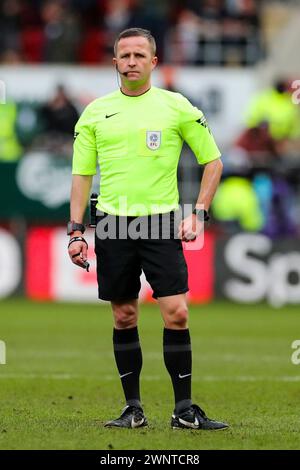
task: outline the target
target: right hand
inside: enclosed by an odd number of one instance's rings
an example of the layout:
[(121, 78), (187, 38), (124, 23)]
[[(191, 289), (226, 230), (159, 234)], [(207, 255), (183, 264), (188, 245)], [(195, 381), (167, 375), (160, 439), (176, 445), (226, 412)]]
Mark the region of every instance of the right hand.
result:
[[(76, 241), (72, 243), (68, 249), (68, 253), (72, 263), (80, 267), (85, 269), (84, 263), (87, 259), (87, 246), (85, 242), (81, 241)], [(82, 237), (82, 235), (79, 231), (78, 234), (75, 232), (70, 239), (74, 237), (74, 236), (78, 236)]]

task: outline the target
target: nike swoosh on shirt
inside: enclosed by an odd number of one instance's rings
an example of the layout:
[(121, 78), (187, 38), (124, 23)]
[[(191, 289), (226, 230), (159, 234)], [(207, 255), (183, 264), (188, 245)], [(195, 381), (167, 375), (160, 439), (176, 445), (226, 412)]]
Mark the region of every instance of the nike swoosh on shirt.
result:
[(191, 373), (183, 375), (179, 374), (179, 378), (181, 379), (186, 377), (191, 376)]
[(133, 371), (120, 375), (120, 378), (122, 378), (133, 373)]
[(109, 115), (107, 115), (107, 113), (105, 117), (108, 118), (109, 118), (115, 115), (120, 113), (121, 112), (116, 112), (118, 113), (114, 113)]

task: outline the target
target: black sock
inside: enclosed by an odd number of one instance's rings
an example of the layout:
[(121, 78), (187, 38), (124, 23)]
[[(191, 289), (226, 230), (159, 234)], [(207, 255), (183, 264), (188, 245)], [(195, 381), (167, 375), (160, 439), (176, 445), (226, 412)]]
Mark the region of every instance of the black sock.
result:
[(191, 384), (192, 362), (191, 344), (190, 341), (189, 329), (177, 330), (169, 329), (165, 328), (163, 337), (164, 359), (166, 367), (171, 377), (173, 386), (175, 401), (175, 412), (179, 413), (192, 404), (191, 397)]
[(114, 329), (113, 334), (114, 353), (117, 366), (120, 376), (127, 404), (129, 405), (140, 406), (140, 392), (139, 377), (142, 366), (142, 354), (139, 341), (138, 331), (137, 327), (127, 329)]

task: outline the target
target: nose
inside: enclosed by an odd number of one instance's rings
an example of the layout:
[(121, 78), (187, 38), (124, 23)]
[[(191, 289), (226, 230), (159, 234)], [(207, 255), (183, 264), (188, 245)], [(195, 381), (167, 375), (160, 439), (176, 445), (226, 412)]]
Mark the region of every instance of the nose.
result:
[(133, 53), (131, 56), (130, 54), (129, 63), (128, 65), (132, 67), (136, 65), (135, 55), (134, 57)]

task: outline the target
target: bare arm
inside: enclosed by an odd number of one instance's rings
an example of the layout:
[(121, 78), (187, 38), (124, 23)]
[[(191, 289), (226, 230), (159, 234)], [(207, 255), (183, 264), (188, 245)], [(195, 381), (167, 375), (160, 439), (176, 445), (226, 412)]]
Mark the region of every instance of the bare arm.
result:
[[(79, 175), (73, 175), (72, 182), (71, 196), (70, 205), (70, 219), (78, 223), (82, 223), (84, 215), (88, 202), (93, 176)], [(87, 259), (87, 246), (83, 241), (78, 241), (71, 244), (68, 250), (71, 261), (75, 264), (84, 268), (83, 264)], [(72, 234), (72, 237), (77, 236), (82, 236), (81, 231), (77, 231)]]
[(204, 170), (201, 182), (200, 190), (196, 204), (196, 207), (203, 208), (208, 211), (219, 184), (220, 179), (222, 174), (223, 166), (221, 159), (218, 159), (206, 164)]
[(87, 175), (89, 176), (81, 175), (73, 175), (72, 182), (71, 196), (70, 205), (70, 215), (71, 219), (78, 223), (82, 223), (84, 215), (87, 205), (90, 191), (92, 183), (93, 176)]
[[(217, 159), (206, 164), (203, 174), (199, 193), (196, 204), (197, 209), (203, 208), (208, 211), (219, 184), (222, 173), (223, 167), (221, 159)], [(195, 214), (192, 214), (184, 219), (179, 226), (179, 237), (184, 241), (189, 241), (195, 239), (200, 233), (203, 228), (203, 223), (199, 220)]]

